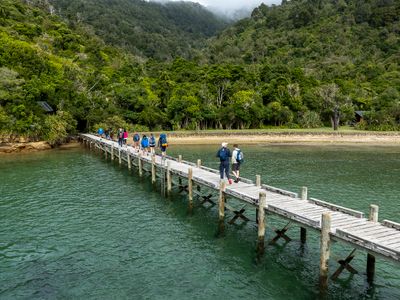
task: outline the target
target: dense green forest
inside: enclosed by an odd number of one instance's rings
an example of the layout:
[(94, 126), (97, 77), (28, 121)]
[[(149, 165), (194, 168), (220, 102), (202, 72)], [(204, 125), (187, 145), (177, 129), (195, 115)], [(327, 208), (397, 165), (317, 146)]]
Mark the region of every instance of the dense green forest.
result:
[[(293, 128), (310, 128), (324, 125), (333, 127), (354, 122), (354, 111), (363, 111), (364, 119), (355, 126), (360, 129), (387, 130), (399, 130), (400, 114), (400, 0), (301, 0), (283, 1), (282, 5), (269, 7), (262, 5), (254, 10), (251, 17), (241, 20), (210, 39), (196, 55), (182, 58), (179, 52), (168, 52), (171, 57), (167, 58), (129, 47), (121, 48), (121, 44), (110, 45), (115, 37), (104, 32), (101, 37), (95, 34), (97, 29), (83, 18), (78, 21), (76, 13), (59, 16), (46, 0), (2, 0), (0, 4), (0, 131), (3, 136), (26, 136), (56, 142), (62, 137), (77, 130), (83, 131), (102, 126), (122, 126), (139, 130), (160, 129), (262, 128), (268, 126), (281, 126)], [(46, 101), (56, 112), (48, 114), (38, 105), (38, 101)], [(208, 36), (211, 32), (203, 31), (193, 22), (193, 36)], [(123, 0), (109, 0), (110, 8), (128, 2)], [(155, 44), (163, 42), (165, 38), (161, 32), (159, 39), (153, 34)], [(94, 12), (91, 6), (91, 12), (101, 20), (107, 18)], [(168, 41), (179, 44), (181, 36)], [(169, 49), (178, 49), (178, 44)]]
[(156, 2), (150, 2), (142, 0), (50, 0), (56, 11), (73, 26), (80, 24), (90, 25), (96, 35), (100, 36), (107, 43), (124, 48), (137, 56), (154, 58), (158, 60), (170, 60), (177, 56), (185, 57), (189, 59), (198, 55), (197, 49), (204, 44), (205, 40), (227, 26), (227, 22), (212, 13), (199, 4), (190, 2), (167, 2), (163, 4)]

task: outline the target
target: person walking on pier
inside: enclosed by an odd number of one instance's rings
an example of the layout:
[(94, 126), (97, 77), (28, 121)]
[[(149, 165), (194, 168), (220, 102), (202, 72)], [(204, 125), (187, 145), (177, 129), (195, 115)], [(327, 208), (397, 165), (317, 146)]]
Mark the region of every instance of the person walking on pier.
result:
[(224, 174), (225, 174), (229, 184), (232, 184), (232, 181), (229, 176), (229, 169), (231, 154), (230, 150), (227, 147), (228, 143), (224, 142), (220, 145), (222, 146), (218, 151), (216, 157), (220, 158), (220, 166), (219, 168), (221, 181), (222, 180), (224, 179)]
[(231, 157), (232, 165), (232, 172), (234, 175), (236, 179), (233, 181), (236, 183), (238, 183), (240, 178), (240, 173), (239, 175), (241, 163), (243, 162), (243, 154), (241, 150), (239, 148), (237, 144), (235, 144), (233, 145), (234, 149), (232, 153), (232, 159)]
[(124, 129), (123, 136), (123, 144), (126, 145), (127, 145), (128, 133), (126, 129)]
[(134, 148), (137, 153), (140, 149), (139, 145), (140, 141), (140, 137), (139, 133), (135, 132), (133, 136)]
[(159, 146), (163, 157), (167, 156), (166, 155), (166, 150), (168, 146), (167, 139), (167, 137), (165, 133), (161, 133), (158, 141), (158, 146)]
[(149, 140), (147, 136), (145, 135), (144, 134), (141, 140), (141, 145), (143, 153), (147, 155), (149, 151)]
[(153, 134), (153, 133), (150, 134), (149, 143), (150, 148), (150, 152), (153, 156), (155, 154), (156, 140)]
[(118, 144), (121, 148), (123, 144), (123, 129), (121, 128), (119, 128), (118, 133)]

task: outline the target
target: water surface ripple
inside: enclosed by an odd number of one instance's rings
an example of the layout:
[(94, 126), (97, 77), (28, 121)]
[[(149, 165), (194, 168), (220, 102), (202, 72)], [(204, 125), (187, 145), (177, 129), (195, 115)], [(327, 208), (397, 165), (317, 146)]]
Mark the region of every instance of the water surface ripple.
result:
[[(1, 157), (0, 162), (0, 299), (7, 299), (223, 299), (313, 299), (318, 298), (316, 284), (318, 280), (319, 247), (318, 234), (309, 232), (307, 247), (299, 246), (299, 228), (293, 227), (288, 234), (295, 240), (290, 243), (267, 246), (264, 260), (255, 264), (256, 225), (253, 221), (243, 225), (227, 226), (226, 236), (219, 238), (215, 236), (218, 214), (216, 207), (200, 207), (196, 201), (194, 216), (188, 216), (186, 196), (175, 193), (171, 199), (161, 197), (159, 189), (154, 189), (148, 177), (139, 178), (135, 171), (129, 172), (126, 168), (82, 149), (76, 149)], [(398, 205), (400, 158), (400, 150), (396, 148), (334, 147), (293, 146), (259, 146), (243, 147), (247, 159), (243, 167), (243, 175), (250, 178), (257, 172), (270, 184), (296, 191), (304, 185), (308, 185), (312, 196), (367, 212), (370, 202), (381, 206), (380, 219), (388, 218), (398, 222), (400, 210)], [(398, 265), (377, 258), (377, 283), (370, 289), (366, 283), (364, 274), (352, 276), (344, 272), (339, 280), (330, 285), (328, 299), (400, 299), (400, 273)], [(182, 154), (193, 161), (200, 157), (207, 166), (216, 167), (214, 147), (184, 146), (172, 150), (172, 154)], [(352, 249), (336, 243), (332, 247), (331, 272), (337, 267), (336, 259), (343, 259)], [(267, 237), (272, 238), (272, 228), (284, 226), (286, 222), (268, 215)], [(352, 263), (362, 274), (365, 269), (365, 253), (359, 252)], [(249, 216), (254, 219), (254, 210), (248, 210)], [(240, 207), (240, 203), (232, 201), (231, 205)]]

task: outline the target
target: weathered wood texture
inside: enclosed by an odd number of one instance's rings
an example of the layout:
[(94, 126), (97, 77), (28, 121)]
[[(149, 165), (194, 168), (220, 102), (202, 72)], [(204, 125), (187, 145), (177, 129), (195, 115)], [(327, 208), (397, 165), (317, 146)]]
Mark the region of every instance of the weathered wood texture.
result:
[[(259, 207), (259, 192), (265, 192), (268, 202), (265, 206), (266, 212), (274, 214), (291, 221), (301, 227), (321, 231), (321, 213), (331, 213), (331, 222), (330, 235), (331, 239), (345, 242), (359, 249), (363, 249), (370, 253), (378, 255), (400, 263), (400, 224), (386, 220), (381, 223), (371, 221), (365, 218), (364, 213), (313, 198), (307, 199), (303, 193), (302, 202), (296, 193), (263, 184), (260, 177), (256, 176), (255, 183), (251, 180), (243, 178), (240, 182), (225, 186), (223, 195), (234, 197), (253, 207)], [(220, 184), (219, 171), (190, 162), (184, 161), (180, 155), (179, 159), (167, 156), (162, 160), (161, 156), (155, 155), (155, 166), (162, 171), (166, 171), (168, 164), (170, 174), (182, 178), (188, 179), (189, 168), (192, 168), (192, 178), (193, 184), (202, 185), (219, 192)], [(129, 146), (119, 148), (116, 142), (103, 139), (94, 135), (84, 134), (83, 138), (99, 145), (100, 149), (107, 151), (113, 159), (115, 149), (124, 153), (129, 152), (133, 162), (137, 161), (139, 174), (142, 174), (145, 165), (150, 166), (152, 163), (150, 155), (143, 155)], [(122, 155), (123, 160), (126, 160), (127, 155)]]

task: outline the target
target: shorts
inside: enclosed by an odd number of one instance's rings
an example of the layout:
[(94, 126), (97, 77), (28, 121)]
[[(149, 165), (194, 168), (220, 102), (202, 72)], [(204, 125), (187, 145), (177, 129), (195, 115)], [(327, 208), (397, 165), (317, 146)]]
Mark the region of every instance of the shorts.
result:
[(240, 169), (240, 163), (234, 163), (232, 166), (232, 171), (239, 171)]

